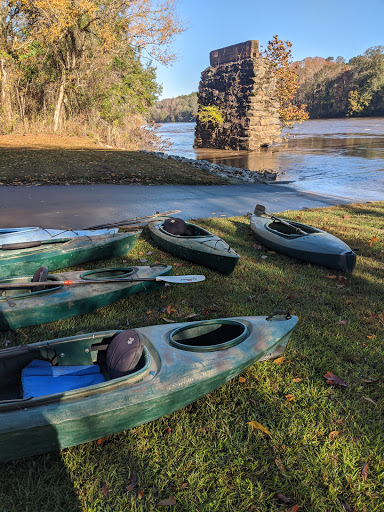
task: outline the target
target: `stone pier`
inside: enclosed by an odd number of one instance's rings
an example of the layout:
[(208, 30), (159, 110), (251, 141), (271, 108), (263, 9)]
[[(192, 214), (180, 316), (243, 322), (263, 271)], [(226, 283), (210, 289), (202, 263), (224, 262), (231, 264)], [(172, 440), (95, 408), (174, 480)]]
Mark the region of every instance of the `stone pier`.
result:
[[(260, 56), (258, 41), (252, 40), (210, 52), (210, 66), (202, 72), (198, 93), (199, 112), (204, 111), (204, 107), (213, 107), (213, 112), (219, 115), (212, 119), (204, 120), (198, 116), (196, 124), (194, 148), (207, 148), (241, 150), (251, 151), (271, 144), (280, 140), (281, 128), (279, 117), (279, 104), (276, 98), (275, 75), (265, 59)], [(217, 117), (221, 117), (224, 121), (217, 121)]]

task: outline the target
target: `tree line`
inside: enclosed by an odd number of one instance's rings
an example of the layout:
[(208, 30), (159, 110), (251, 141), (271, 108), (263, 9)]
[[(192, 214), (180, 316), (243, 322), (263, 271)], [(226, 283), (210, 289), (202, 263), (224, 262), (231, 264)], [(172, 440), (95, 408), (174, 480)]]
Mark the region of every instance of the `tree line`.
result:
[[(353, 58), (347, 63), (343, 57), (332, 58), (309, 57), (299, 62), (289, 63), (289, 56), (287, 50), (275, 36), (275, 45), (269, 49), (269, 58), (273, 59), (276, 55), (281, 61), (281, 55), (285, 61), (283, 69), (285, 75), (289, 65), (291, 70), (297, 74), (297, 83), (298, 87), (294, 95), (293, 104), (298, 108), (305, 105), (310, 118), (322, 118), (368, 116), (384, 116), (384, 46), (378, 46), (367, 49), (363, 54)], [(186, 122), (195, 120), (197, 111), (197, 92), (155, 102), (154, 106), (150, 111), (150, 119), (156, 122)], [(295, 117), (291, 107), (281, 114), (284, 118)], [(288, 89), (285, 83), (280, 94)]]
[(170, 51), (170, 45), (175, 35), (183, 30), (182, 24), (177, 17), (175, 9), (176, 0), (2, 0), (0, 8), (0, 134), (19, 130), (64, 132), (79, 135), (97, 134), (108, 142), (133, 146), (138, 139), (143, 117), (157, 98), (161, 89), (156, 82), (156, 72), (152, 59), (167, 65), (176, 58)]

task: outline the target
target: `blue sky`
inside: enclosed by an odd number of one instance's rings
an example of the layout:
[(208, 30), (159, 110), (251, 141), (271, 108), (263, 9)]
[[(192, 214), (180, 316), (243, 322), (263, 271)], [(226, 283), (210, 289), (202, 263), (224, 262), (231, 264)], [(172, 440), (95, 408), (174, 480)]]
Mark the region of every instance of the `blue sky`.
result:
[(292, 41), (293, 60), (301, 60), (307, 57), (316, 57), (343, 56), (346, 60), (363, 53), (367, 48), (384, 44), (384, 0), (254, 0), (179, 0), (177, 7), (179, 18), (185, 21), (187, 30), (175, 38), (173, 48), (179, 59), (170, 67), (157, 65), (157, 80), (164, 86), (161, 98), (168, 98), (197, 91), (201, 73), (209, 64), (209, 51), (251, 39), (257, 39), (264, 48), (276, 33), (280, 39)]

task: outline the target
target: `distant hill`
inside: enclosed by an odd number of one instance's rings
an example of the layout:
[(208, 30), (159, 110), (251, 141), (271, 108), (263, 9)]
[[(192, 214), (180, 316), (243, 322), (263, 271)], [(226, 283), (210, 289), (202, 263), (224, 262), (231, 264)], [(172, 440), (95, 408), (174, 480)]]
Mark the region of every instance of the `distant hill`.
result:
[(174, 122), (192, 122), (196, 120), (197, 108), (197, 92), (193, 92), (187, 95), (183, 95), (173, 98), (166, 99), (155, 102), (154, 106), (150, 109), (148, 121), (153, 121), (157, 123)]

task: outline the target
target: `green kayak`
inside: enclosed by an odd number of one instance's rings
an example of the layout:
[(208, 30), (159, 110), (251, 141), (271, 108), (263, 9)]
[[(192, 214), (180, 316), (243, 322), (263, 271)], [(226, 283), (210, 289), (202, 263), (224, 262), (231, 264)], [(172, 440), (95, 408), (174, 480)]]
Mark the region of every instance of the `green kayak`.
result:
[[(16, 329), (27, 326), (43, 324), (87, 313), (139, 292), (152, 290), (160, 288), (164, 283), (153, 281), (135, 281), (135, 279), (150, 278), (169, 274), (172, 267), (163, 265), (122, 268), (112, 268), (98, 269), (85, 272), (81, 271), (49, 274), (46, 280), (55, 282), (82, 281), (100, 281), (85, 284), (69, 285), (59, 285), (36, 291), (32, 289), (0, 289), (0, 330)], [(31, 282), (32, 275), (0, 279), (1, 287)], [(102, 282), (111, 279), (115, 280), (124, 279), (133, 279), (133, 282)]]
[(223, 274), (228, 275), (232, 273), (240, 257), (224, 240), (205, 229), (197, 225), (186, 222), (185, 223), (187, 229), (186, 234), (179, 235), (170, 233), (164, 229), (164, 219), (149, 222), (148, 227), (151, 236), (157, 245), (166, 251), (182, 259), (197, 263), (213, 269)]
[(349, 273), (353, 272), (356, 262), (356, 254), (352, 251), (350, 247), (338, 238), (320, 229), (307, 225), (299, 223), (265, 215), (252, 215), (250, 219), (250, 226), (255, 238), (263, 245), (277, 252), (302, 260), (324, 266), (337, 269)]
[(33, 273), (38, 266), (46, 266), (51, 270), (60, 269), (90, 261), (109, 258), (117, 256), (123, 256), (131, 250), (141, 232), (141, 231), (126, 233), (112, 233), (103, 235), (41, 241), (4, 245), (0, 246), (0, 277)]
[[(242, 317), (143, 327), (128, 331), (110, 331), (85, 334), (0, 350), (0, 460), (9, 460), (60, 449), (83, 443), (146, 423), (180, 409), (226, 383), (254, 363), (276, 357), (283, 352), (298, 318), (280, 311), (267, 317)], [(41, 364), (50, 375), (67, 373), (80, 365), (98, 378), (101, 382), (76, 388), (49, 394), (51, 388), (39, 390), (40, 380), (30, 389), (30, 374)], [(111, 378), (113, 340), (117, 341), (117, 335), (129, 344), (137, 337), (143, 345), (136, 362), (128, 374)]]

